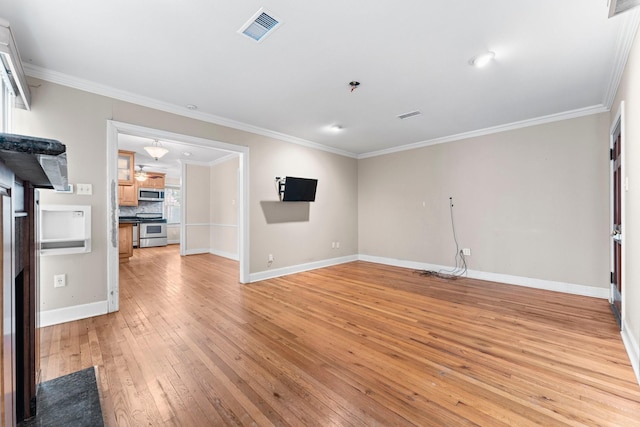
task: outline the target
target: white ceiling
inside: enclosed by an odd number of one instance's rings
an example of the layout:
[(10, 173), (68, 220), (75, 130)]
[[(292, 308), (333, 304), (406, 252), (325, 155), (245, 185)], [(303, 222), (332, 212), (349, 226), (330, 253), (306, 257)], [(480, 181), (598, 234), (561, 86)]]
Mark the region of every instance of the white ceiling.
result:
[[(118, 0), (102, 1), (0, 0), (0, 16), (10, 22), (28, 74), (207, 120), (265, 134), (277, 134), (287, 140), (323, 145), (331, 150), (359, 155), (520, 123), (608, 110), (640, 15), (636, 10), (608, 19), (607, 0), (485, 0), (481, 1), (369, 0), (298, 2), (279, 0), (191, 0)], [(285, 23), (259, 44), (236, 32), (262, 6)], [(486, 50), (495, 51), (495, 61), (483, 70), (468, 65), (470, 58)], [(417, 109), (424, 114), (402, 121), (395, 116)], [(344, 127), (338, 134), (327, 130), (332, 123)], [(360, 87), (351, 93), (349, 81), (361, 81)], [(199, 106), (196, 112), (186, 109), (187, 103)]]
[[(124, 134), (118, 134), (118, 148), (122, 150), (126, 150), (135, 152), (135, 163), (136, 169), (142, 166), (145, 171), (150, 171), (164, 173), (169, 177), (180, 180), (181, 176), (181, 167), (182, 163), (190, 163), (211, 164), (224, 158), (236, 155), (226, 151), (188, 144), (182, 142), (163, 140), (156, 140), (148, 138)], [(161, 146), (169, 150), (167, 154), (157, 160), (151, 157), (143, 148), (152, 145), (154, 141), (158, 141)]]

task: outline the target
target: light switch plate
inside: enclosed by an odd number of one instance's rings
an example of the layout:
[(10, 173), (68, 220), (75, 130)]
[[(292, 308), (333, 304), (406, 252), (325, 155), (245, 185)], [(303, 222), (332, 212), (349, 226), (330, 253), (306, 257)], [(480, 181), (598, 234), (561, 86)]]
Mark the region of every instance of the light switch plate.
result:
[(92, 195), (92, 185), (90, 184), (77, 184), (77, 194), (80, 195)]

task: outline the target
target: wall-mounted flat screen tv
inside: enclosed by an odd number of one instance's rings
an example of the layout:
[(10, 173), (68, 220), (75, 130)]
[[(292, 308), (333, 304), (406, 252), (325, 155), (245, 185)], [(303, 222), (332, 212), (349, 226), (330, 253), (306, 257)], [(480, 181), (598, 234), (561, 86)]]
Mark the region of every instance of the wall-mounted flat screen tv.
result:
[(282, 197), (282, 201), (289, 202), (302, 201), (311, 202), (315, 201), (316, 190), (318, 179), (311, 179), (286, 176), (284, 184), (284, 189)]

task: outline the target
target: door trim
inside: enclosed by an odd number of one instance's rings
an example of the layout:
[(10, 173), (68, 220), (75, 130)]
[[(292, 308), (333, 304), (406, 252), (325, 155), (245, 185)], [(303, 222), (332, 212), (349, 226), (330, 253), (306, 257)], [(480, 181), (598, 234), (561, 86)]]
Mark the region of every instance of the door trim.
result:
[(107, 120), (107, 190), (108, 222), (107, 226), (108, 246), (107, 257), (108, 261), (107, 276), (107, 290), (108, 312), (119, 311), (119, 264), (118, 243), (117, 166), (118, 134), (121, 133), (154, 139), (164, 139), (195, 146), (218, 149), (238, 154), (239, 158), (239, 179), (238, 186), (240, 194), (238, 200), (239, 221), (238, 226), (239, 279), (240, 283), (249, 283), (250, 260), (249, 235), (249, 147), (243, 146), (181, 134), (111, 120)]
[[(622, 284), (621, 295), (621, 305), (620, 320), (621, 330), (625, 330), (625, 300), (624, 296), (625, 292), (626, 276), (626, 206), (627, 178), (625, 159), (625, 102), (621, 101), (620, 106), (615, 116), (609, 131), (610, 147), (608, 148), (613, 149), (616, 129), (620, 127), (620, 168), (622, 172), (620, 196), (621, 210), (621, 237), (622, 241), (621, 256), (621, 280)], [(610, 210), (609, 229), (613, 223), (614, 213), (614, 184), (613, 179), (614, 173), (614, 163), (610, 160), (610, 171), (609, 175), (610, 183)], [(614, 246), (613, 239), (610, 238), (610, 265), (611, 271), (614, 271)], [(610, 293), (609, 302), (613, 303), (614, 284), (610, 284)]]

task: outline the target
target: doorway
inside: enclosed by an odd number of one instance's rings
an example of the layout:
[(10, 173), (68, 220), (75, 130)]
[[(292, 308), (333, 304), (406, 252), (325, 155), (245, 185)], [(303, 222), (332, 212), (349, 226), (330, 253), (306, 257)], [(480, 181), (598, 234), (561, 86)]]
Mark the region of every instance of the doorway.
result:
[(610, 158), (611, 162), (610, 173), (610, 186), (611, 190), (610, 205), (610, 218), (611, 239), (610, 243), (611, 265), (611, 308), (621, 329), (624, 310), (624, 287), (625, 283), (624, 264), (624, 194), (626, 190), (626, 183), (624, 163), (624, 103), (621, 103), (621, 107), (612, 125), (610, 135)]
[(181, 134), (114, 121), (107, 121), (107, 174), (109, 186), (108, 193), (109, 218), (108, 223), (108, 234), (109, 238), (107, 284), (108, 312), (119, 310), (119, 265), (118, 242), (118, 203), (117, 198), (118, 184), (117, 175), (118, 135), (123, 134), (146, 138), (171, 141), (193, 147), (217, 149), (238, 155), (239, 161), (238, 186), (238, 243), (239, 271), (240, 283), (249, 283), (249, 226), (248, 198), (249, 148), (245, 147)]

